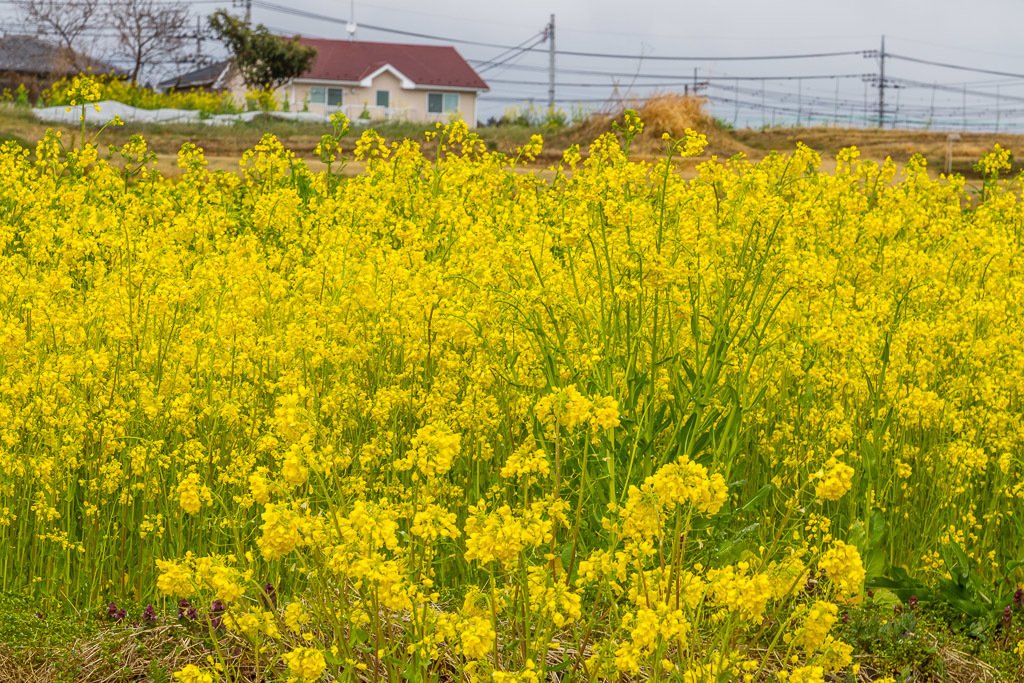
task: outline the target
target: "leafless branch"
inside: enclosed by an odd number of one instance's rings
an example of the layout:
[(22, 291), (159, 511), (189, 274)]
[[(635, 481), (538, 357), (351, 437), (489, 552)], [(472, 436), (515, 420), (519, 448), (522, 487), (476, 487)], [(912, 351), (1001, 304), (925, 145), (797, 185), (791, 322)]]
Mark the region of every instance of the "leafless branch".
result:
[(188, 4), (180, 0), (121, 0), (110, 5), (106, 15), (107, 24), (116, 34), (117, 44), (116, 53), (130, 60), (129, 75), (132, 82), (137, 82), (141, 72), (155, 63), (179, 60), (184, 54), (190, 17)]
[(67, 64), (52, 64), (55, 69), (64, 66), (69, 66), (77, 70), (84, 70), (90, 65), (86, 54), (91, 46), (89, 35), (104, 22), (100, 10), (100, 0), (76, 0), (70, 3), (63, 0), (15, 0), (14, 4), (23, 21), (35, 27), (39, 34), (52, 38), (61, 49), (61, 59), (66, 60)]

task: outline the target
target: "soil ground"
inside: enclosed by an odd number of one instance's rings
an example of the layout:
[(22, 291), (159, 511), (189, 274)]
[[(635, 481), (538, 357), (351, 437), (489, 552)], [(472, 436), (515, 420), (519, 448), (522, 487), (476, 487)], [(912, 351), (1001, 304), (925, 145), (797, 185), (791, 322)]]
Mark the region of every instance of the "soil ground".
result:
[[(844, 147), (857, 146), (865, 160), (882, 161), (888, 156), (901, 165), (917, 152), (929, 160), (929, 172), (936, 176), (944, 170), (948, 141), (947, 132), (821, 127), (728, 130), (712, 125), (701, 131), (708, 135), (709, 143), (702, 160), (715, 155), (721, 160), (740, 153), (755, 162), (772, 151), (791, 152), (801, 141), (822, 155), (824, 170), (834, 169), (834, 155)], [(249, 123), (215, 127), (201, 124), (131, 125), (103, 130), (95, 140), (102, 150), (111, 145), (121, 146), (132, 134), (141, 134), (158, 156), (157, 168), (167, 176), (177, 175), (176, 154), (182, 143), (191, 141), (204, 149), (210, 170), (236, 171), (243, 152), (253, 147), (264, 133), (272, 133), (315, 170), (322, 166), (313, 157), (313, 151), (328, 126), (267, 119)], [(479, 127), (476, 131), (492, 150), (511, 152), (538, 133), (545, 137), (545, 149), (536, 163), (542, 169), (558, 160), (569, 145), (579, 144), (582, 150), (601, 132), (594, 124), (552, 130), (520, 126)], [(974, 178), (973, 164), (997, 143), (1011, 151), (1024, 150), (1024, 136), (1002, 133), (963, 133), (953, 144), (952, 171)], [(49, 126), (36, 120), (29, 111), (0, 106), (0, 140), (11, 139), (31, 148), (42, 137)], [(433, 156), (435, 145), (424, 138), (428, 126), (407, 123), (380, 125), (376, 130), (389, 141), (407, 137), (419, 140), (427, 157)], [(636, 159), (658, 159), (663, 145), (659, 134), (645, 134), (633, 144)], [(60, 126), (66, 142), (73, 143), (80, 135), (79, 130)], [(357, 127), (346, 139), (349, 153), (360, 132)], [(358, 174), (363, 168), (359, 163), (349, 163), (346, 174)], [(97, 128), (88, 127), (86, 133), (88, 137), (96, 136)], [(683, 174), (692, 173), (692, 165)]]

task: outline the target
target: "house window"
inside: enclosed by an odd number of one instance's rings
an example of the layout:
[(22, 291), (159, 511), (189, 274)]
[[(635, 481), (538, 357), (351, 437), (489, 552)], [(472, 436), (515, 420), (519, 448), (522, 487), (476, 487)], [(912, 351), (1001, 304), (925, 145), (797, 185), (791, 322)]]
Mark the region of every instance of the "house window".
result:
[(376, 90), (376, 106), (386, 108), (390, 106), (390, 91), (386, 90)]
[(343, 88), (331, 88), (320, 86), (311, 86), (309, 90), (309, 100), (311, 104), (325, 104), (332, 107), (340, 107), (342, 103)]
[(458, 110), (459, 106), (459, 95), (456, 93), (428, 93), (427, 98), (427, 109), (428, 113), (435, 113), (439, 114)]

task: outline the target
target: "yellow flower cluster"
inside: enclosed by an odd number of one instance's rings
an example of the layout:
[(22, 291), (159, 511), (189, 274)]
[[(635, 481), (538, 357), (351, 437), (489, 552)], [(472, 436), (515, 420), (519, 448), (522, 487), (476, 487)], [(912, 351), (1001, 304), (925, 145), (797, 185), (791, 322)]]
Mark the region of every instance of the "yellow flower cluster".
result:
[(837, 501), (850, 490), (854, 472), (853, 468), (831, 456), (826, 465), (826, 470), (820, 471), (817, 475), (821, 481), (815, 486), (815, 493), (818, 498), (831, 501)]
[(246, 591), (247, 585), (251, 577), (251, 572), (239, 570), (233, 566), (234, 558), (214, 556), (206, 557), (194, 557), (190, 554), (178, 561), (157, 560), (156, 564), (160, 573), (155, 584), (161, 593), (174, 597), (188, 597), (207, 592), (215, 599), (228, 603), (232, 603), (240, 599)]
[[(215, 93), (198, 91), (159, 93), (151, 89), (121, 79), (98, 76), (79, 75), (72, 78), (61, 78), (43, 92), (40, 99), (48, 105), (53, 106), (65, 105), (72, 106), (104, 100), (116, 101), (143, 109), (154, 109), (167, 108), (197, 110), (210, 114), (220, 114), (237, 113), (240, 109), (229, 92)], [(83, 91), (82, 82), (88, 82), (88, 88)]]
[(197, 473), (193, 472), (183, 478), (177, 487), (178, 497), (178, 501), (182, 509), (189, 514), (197, 514), (200, 510), (204, 502), (209, 503), (213, 501), (211, 489), (204, 485), (200, 485), (200, 478)]
[(443, 424), (432, 423), (419, 428), (413, 437), (408, 455), (404, 458), (395, 460), (394, 467), (399, 470), (415, 469), (427, 480), (448, 472), (460, 450), (461, 436)]
[(215, 683), (218, 679), (211, 673), (203, 670), (195, 664), (188, 664), (173, 674), (173, 680), (182, 683)]
[(832, 586), (836, 589), (840, 597), (858, 596), (863, 587), (865, 572), (860, 555), (856, 548), (840, 540), (835, 540), (830, 548), (824, 552), (819, 561), (818, 566), (827, 573)]
[(326, 669), (326, 662), (323, 652), (318, 649), (310, 647), (301, 647), (284, 654), (282, 658), (295, 680), (305, 683), (319, 680)]

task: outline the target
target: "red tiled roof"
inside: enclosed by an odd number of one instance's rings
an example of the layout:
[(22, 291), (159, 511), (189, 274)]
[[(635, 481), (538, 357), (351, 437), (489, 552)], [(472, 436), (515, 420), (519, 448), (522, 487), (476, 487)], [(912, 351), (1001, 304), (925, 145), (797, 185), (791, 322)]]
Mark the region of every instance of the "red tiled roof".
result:
[(384, 65), (389, 64), (417, 85), (426, 86), (470, 88), (488, 90), (487, 84), (459, 54), (453, 47), (304, 38), (300, 42), (317, 48), (317, 56), (311, 69), (300, 78), (352, 82), (361, 80)]

